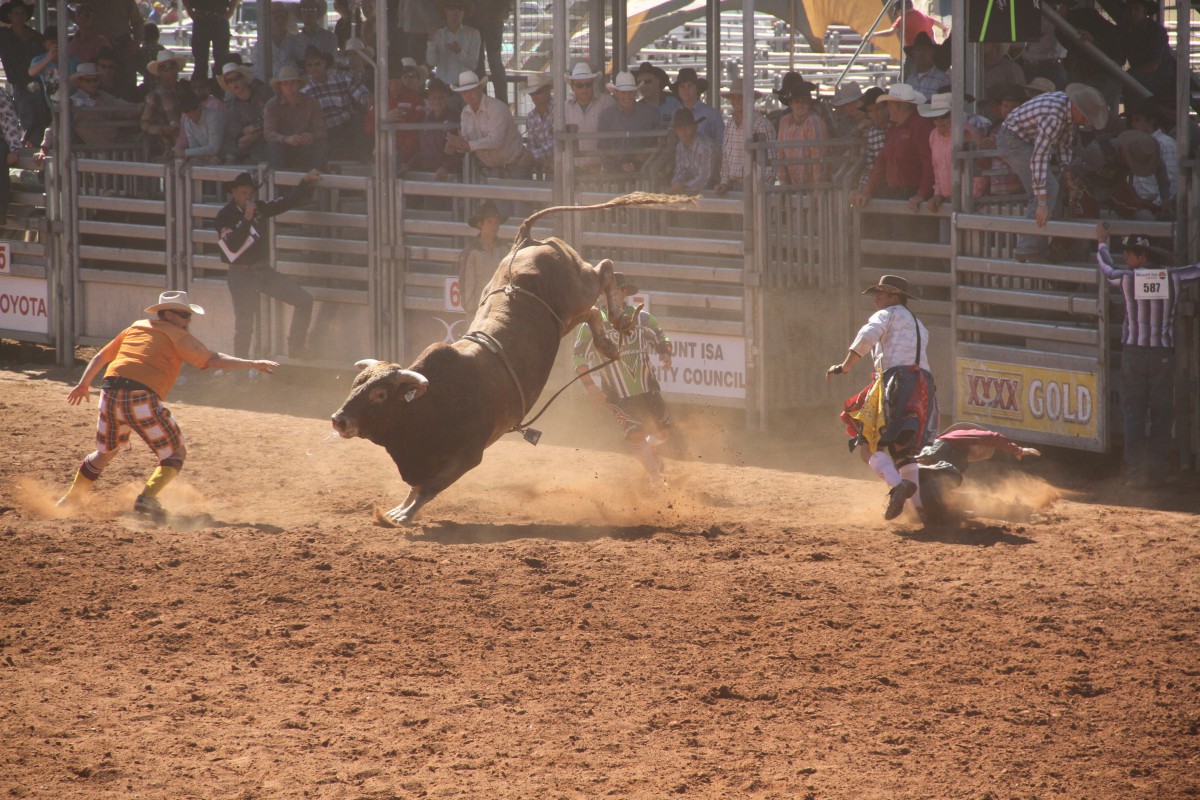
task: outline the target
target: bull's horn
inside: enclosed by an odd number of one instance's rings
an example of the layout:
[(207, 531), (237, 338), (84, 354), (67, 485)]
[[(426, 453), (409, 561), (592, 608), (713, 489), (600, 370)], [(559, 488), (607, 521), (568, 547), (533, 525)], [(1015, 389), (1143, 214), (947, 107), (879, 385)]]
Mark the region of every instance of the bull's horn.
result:
[(371, 358), (356, 361), (354, 367), (360, 371), (376, 365), (377, 364), (381, 363), (379, 360)]
[(424, 376), (416, 371), (405, 369), (400, 369), (397, 373), (402, 380), (417, 384), (413, 390), (414, 394), (409, 400), (413, 400), (422, 395), (427, 391), (429, 383), (428, 379)]
[(607, 265), (609, 269), (614, 269), (614, 265), (611, 259), (606, 258), (598, 262), (595, 266), (596, 271), (599, 272)]

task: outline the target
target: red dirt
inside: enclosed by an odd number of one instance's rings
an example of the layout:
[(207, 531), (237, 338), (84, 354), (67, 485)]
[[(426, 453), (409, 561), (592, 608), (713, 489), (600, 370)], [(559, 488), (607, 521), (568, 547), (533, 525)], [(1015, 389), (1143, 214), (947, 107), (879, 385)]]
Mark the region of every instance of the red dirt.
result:
[[(299, 408), (296, 387), (265, 389), (254, 401), (298, 416), (208, 405), (227, 391), (186, 385), (168, 402), (189, 438), (188, 466), (162, 497), (173, 521), (156, 527), (124, 513), (154, 461), (140, 442), (112, 463), (86, 515), (56, 519), (52, 505), (92, 441), (95, 407), (70, 408), (65, 401), (73, 371), (33, 367), (0, 372), (0, 553), (0, 796), (50, 798), (662, 798), (1179, 798), (1200, 796), (1200, 539), (1195, 535), (1199, 493), (1190, 481), (1167, 494), (1130, 496), (1109, 481), (1089, 485), (1068, 470), (1076, 455), (1031, 466), (1032, 478), (997, 464), (974, 467), (967, 481), (1042, 508), (1029, 522), (978, 519), (956, 530), (881, 521), (883, 488), (841, 445), (832, 415), (816, 443), (723, 432), (719, 414), (684, 417), (688, 457), (670, 462), (671, 491), (645, 491), (639, 467), (613, 445), (614, 428), (576, 404), (558, 412), (537, 449), (511, 436), (490, 450), (481, 466), (427, 507), (421, 525), (406, 531), (375, 526), (371, 508), (398, 504), (406, 492), (384, 451), (364, 441), (332, 441), (321, 408)], [(567, 438), (573, 428), (589, 428), (613, 450), (599, 452)], [(329, 391), (324, 414), (340, 401)]]

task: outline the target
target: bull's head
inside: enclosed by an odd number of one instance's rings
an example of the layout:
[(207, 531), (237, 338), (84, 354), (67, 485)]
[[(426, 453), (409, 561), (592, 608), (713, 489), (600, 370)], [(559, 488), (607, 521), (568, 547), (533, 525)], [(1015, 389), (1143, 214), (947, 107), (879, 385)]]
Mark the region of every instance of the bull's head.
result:
[(360, 371), (353, 382), (350, 394), (340, 409), (331, 416), (333, 428), (343, 438), (370, 437), (373, 431), (385, 427), (394, 420), (396, 406), (414, 401), (428, 390), (428, 381), (422, 374), (401, 367), (396, 364), (381, 362), (373, 359), (364, 359), (354, 364)]

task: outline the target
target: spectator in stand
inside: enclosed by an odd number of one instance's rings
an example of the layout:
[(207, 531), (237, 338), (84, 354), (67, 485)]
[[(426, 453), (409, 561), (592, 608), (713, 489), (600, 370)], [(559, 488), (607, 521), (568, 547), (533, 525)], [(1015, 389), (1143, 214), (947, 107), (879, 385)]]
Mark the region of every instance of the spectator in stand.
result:
[(941, 22), (916, 10), (913, 6), (912, 0), (897, 0), (893, 4), (891, 10), (894, 17), (892, 28), (874, 31), (872, 37), (894, 34), (899, 37), (903, 28), (905, 47), (911, 46), (916, 40), (919, 35), (924, 34), (934, 41), (934, 28), (940, 29), (944, 34), (948, 30)]
[[(921, 117), (933, 120), (934, 129), (930, 134), (929, 141), (933, 174), (933, 193), (929, 200), (930, 211), (937, 212), (943, 203), (950, 202), (952, 195), (953, 153), (951, 131), (951, 93), (940, 93), (933, 95), (929, 102), (918, 106), (918, 112)], [(944, 232), (948, 240), (948, 226)]]
[(11, 197), (11, 176), (10, 169), (18, 163), (20, 149), (23, 145), (22, 134), (15, 103), (6, 92), (0, 91), (0, 163), (0, 215), (0, 225), (6, 224)]
[(639, 170), (649, 157), (656, 140), (652, 137), (629, 135), (654, 131), (659, 128), (659, 117), (655, 110), (645, 104), (637, 104), (637, 84), (631, 72), (625, 71), (617, 74), (608, 89), (616, 103), (600, 112), (599, 131), (603, 133), (624, 133), (629, 136), (624, 139), (601, 141), (599, 146), (606, 153), (604, 167), (609, 171), (631, 173)]
[(300, 30), (288, 36), (284, 44), (285, 54), (290, 63), (299, 66), (304, 65), (307, 49), (313, 47), (332, 58), (337, 55), (337, 40), (335, 35), (323, 27), (326, 10), (324, 0), (301, 0), (299, 6)]
[(111, 50), (111, 44), (105, 36), (98, 32), (94, 6), (89, 2), (84, 2), (76, 5), (70, 15), (76, 27), (76, 31), (70, 38), (68, 49), (69, 53), (80, 63), (94, 63), (101, 50)]
[[(1200, 263), (1185, 267), (1163, 268), (1156, 264), (1155, 250), (1145, 236), (1130, 236), (1125, 239), (1124, 269), (1115, 268), (1107, 245), (1109, 234), (1107, 223), (1099, 222), (1096, 229), (1098, 267), (1109, 285), (1121, 291), (1125, 309), (1121, 337), (1121, 405), (1124, 424), (1124, 459), (1126, 486), (1137, 489), (1157, 487), (1169, 481), (1172, 429), (1174, 425), (1175, 367), (1174, 341), (1177, 304), (1185, 283), (1200, 279)], [(1140, 270), (1154, 270), (1161, 278), (1148, 280)]]
[(720, 149), (711, 139), (698, 131), (698, 122), (688, 108), (680, 108), (673, 115), (671, 127), (678, 139), (675, 152), (675, 169), (668, 192), (672, 194), (693, 193), (702, 191), (714, 185), (719, 169)]
[(121, 89), (120, 95), (131, 91), (137, 84), (137, 70), (157, 58), (157, 53), (145, 54), (139, 51), (146, 34), (146, 24), (135, 0), (89, 0), (94, 12), (98, 33), (108, 40), (118, 60), (117, 84)]
[(21, 128), (25, 133), (25, 141), (31, 145), (39, 143), (50, 120), (50, 111), (42, 91), (32, 91), (28, 77), (32, 59), (45, 53), (42, 34), (27, 23), (34, 12), (34, 6), (25, 4), (22, 0), (9, 0), (0, 6), (0, 60), (6, 76), (12, 76), (8, 82), (11, 87)]
[(181, 113), (181, 132), (174, 149), (174, 157), (209, 165), (221, 163), (223, 159), (221, 155), (224, 139), (224, 115), (210, 107), (205, 107), (199, 97), (189, 91), (181, 91), (179, 97), (179, 109)]
[(1176, 140), (1163, 131), (1159, 123), (1160, 115), (1155, 103), (1150, 100), (1138, 100), (1127, 105), (1125, 112), (1130, 130), (1151, 134), (1159, 146), (1163, 163), (1167, 174), (1169, 187), (1167, 195), (1163, 195), (1155, 177), (1134, 177), (1133, 188), (1142, 199), (1161, 206), (1173, 203), (1176, 193), (1176, 183), (1178, 168)]
[(338, 45), (338, 50), (345, 50), (348, 42), (353, 35), (356, 28), (361, 26), (363, 21), (362, 16), (357, 6), (352, 9), (350, 0), (334, 0), (334, 10), (339, 15), (333, 29)]
[(224, 152), (231, 155), (233, 163), (242, 164), (258, 163), (267, 160), (267, 145), (264, 135), (264, 109), (272, 95), (266, 84), (254, 77), (253, 73), (249, 68), (233, 63), (226, 63), (222, 69), (220, 84), (225, 93)]
[(1167, 30), (1158, 19), (1159, 9), (1158, 3), (1147, 0), (1127, 0), (1125, 25), (1123, 33), (1126, 44), (1126, 53), (1131, 66), (1136, 62), (1158, 69), (1162, 68), (1174, 74), (1174, 56), (1169, 46)]
[[(1060, 164), (1069, 165), (1072, 161), (1076, 128), (1086, 123), (1096, 130), (1102, 130), (1107, 125), (1109, 112), (1105, 99), (1097, 89), (1079, 84), (1068, 84), (1064, 92), (1051, 92), (1029, 100), (1014, 110), (1001, 125), (996, 137), (996, 144), (1007, 164), (1020, 179), (1024, 189), (1032, 195), (1026, 214), (1026, 219), (1034, 219), (1039, 228), (1045, 225), (1058, 199), (1058, 181), (1050, 170), (1049, 160), (1052, 151), (1058, 154)], [(1021, 234), (1017, 237), (1014, 255), (1020, 261), (1031, 261), (1047, 258), (1049, 250), (1048, 237)], [(1073, 189), (1069, 169), (1064, 166), (1063, 177), (1069, 192)]]
[(371, 99), (367, 89), (348, 72), (333, 67), (333, 57), (314, 47), (309, 47), (304, 54), (304, 66), (309, 78), (302, 91), (317, 100), (324, 116), (329, 141), (337, 143), (339, 155), (359, 159), (363, 149), (363, 121), (365, 109)]
[(678, 98), (667, 92), (670, 82), (668, 74), (660, 67), (655, 66), (649, 62), (643, 62), (634, 74), (637, 80), (641, 97), (638, 102), (644, 103), (657, 110), (660, 116), (660, 125), (664, 128), (668, 127), (675, 111), (682, 106)]
[(792, 86), (790, 91), (782, 95), (790, 112), (783, 115), (779, 122), (779, 158), (784, 161), (802, 160), (806, 163), (785, 163), (779, 171), (780, 183), (786, 185), (799, 185), (812, 183), (822, 180), (827, 173), (821, 160), (825, 153), (821, 147), (810, 143), (829, 138), (825, 122), (815, 111), (813, 93), (819, 87), (807, 81)]
[(233, 15), (240, 0), (183, 0), (183, 4), (193, 23), (192, 30), (191, 46), (194, 62), (194, 77), (207, 78), (209, 74), (209, 55), (211, 46), (213, 62), (218, 70), (224, 64), (229, 55), (231, 38), (229, 22)]
[(426, 62), (433, 70), (435, 75), (445, 82), (457, 79), (463, 72), (478, 70), (481, 48), (481, 33), (474, 28), (463, 24), (465, 13), (464, 0), (443, 0), (442, 4), (445, 26), (435, 31), (429, 38), (425, 55)]
[[(461, 174), (463, 156), (456, 151), (447, 152), (448, 136), (452, 132), (441, 129), (430, 129), (420, 131), (420, 152), (412, 168), (416, 170), (434, 172), (439, 180), (445, 180), (449, 174)], [(426, 100), (428, 105), (425, 120), (425, 124), (457, 124), (458, 120), (450, 109), (451, 90), (444, 82), (436, 78), (430, 78), (426, 88)]]
[[(46, 50), (44, 54), (34, 57), (27, 72), (31, 78), (36, 78), (41, 84), (45, 100), (48, 107), (52, 108), (57, 99), (61, 83), (61, 76), (59, 75), (58, 30), (56, 26), (49, 26), (43, 34), (43, 44)], [(74, 73), (78, 66), (78, 60), (68, 54), (69, 75)]]
[(135, 88), (143, 97), (158, 87), (158, 80), (148, 72), (148, 64), (157, 60), (159, 54), (167, 49), (159, 43), (160, 34), (158, 26), (152, 22), (145, 25), (144, 40), (138, 49), (136, 71), (142, 82)]
[(720, 150), (723, 141), (724, 125), (720, 114), (700, 98), (708, 90), (709, 84), (707, 79), (699, 78), (693, 68), (687, 67), (680, 70), (671, 89), (683, 107), (689, 110), (698, 124), (698, 132), (713, 141)]
[(484, 290), (488, 289), (502, 259), (510, 252), (509, 246), (499, 241), (498, 232), (505, 219), (493, 201), (484, 201), (470, 217), (468, 224), (480, 232), (462, 252), (459, 259), (459, 280), (460, 302), (469, 320), (473, 320), (482, 302)]
[[(389, 62), (387, 121), (396, 124), (419, 124), (425, 120), (425, 99), (420, 90), (424, 82), (425, 70), (409, 57), (404, 57), (398, 62)], [(399, 171), (407, 171), (420, 150), (419, 130), (395, 132), (395, 145)], [(376, 131), (376, 113), (373, 100), (367, 108), (365, 129), (367, 135), (373, 143)]]
[(150, 75), (156, 79), (156, 86), (146, 97), (141, 120), (141, 130), (150, 140), (152, 148), (157, 152), (168, 151), (174, 147), (181, 128), (179, 103), (180, 87), (179, 75), (186, 62), (186, 57), (165, 50), (160, 52), (157, 60), (147, 65)]
[[(994, 149), (996, 145), (996, 136), (1002, 124), (1014, 110), (1026, 101), (1026, 93), (1014, 85), (998, 85), (989, 91), (988, 100), (992, 124), (986, 136), (980, 143), (981, 149)], [(1025, 191), (1020, 179), (1008, 166), (1003, 158), (993, 156), (983, 167), (995, 173), (988, 176), (988, 195), (1001, 197), (1021, 194)]]
[(926, 97), (930, 97), (943, 86), (950, 83), (949, 76), (934, 64), (935, 44), (927, 34), (921, 33), (915, 39), (913, 44), (906, 46), (904, 50), (908, 58), (905, 64), (905, 82)]
[(504, 103), (508, 104), (507, 81), (502, 45), (505, 24), (512, 12), (512, 0), (474, 0), (468, 21), (480, 34), (481, 42), (480, 52), (476, 64), (472, 65), (479, 74), (485, 74), (484, 56), (486, 52), (486, 69), (490, 76), (494, 97)]
[(125, 101), (140, 103), (142, 99), (135, 89), (121, 87), (117, 82), (118, 64), (115, 54), (109, 49), (100, 52), (97, 56), (95, 63), (99, 76), (99, 88), (108, 94)]
[[(94, 64), (84, 63), (70, 78), (72, 89), (70, 97), (73, 108), (71, 122), (73, 140), (90, 145), (110, 144), (122, 138), (130, 139), (137, 135), (138, 125), (134, 116), (138, 108), (137, 104), (116, 98), (101, 88), (101, 78), (98, 70)], [(117, 109), (127, 110), (128, 114), (118, 118), (112, 113)], [(122, 128), (122, 120), (129, 126)]]
[(544, 175), (553, 171), (554, 133), (554, 117), (552, 101), (552, 89), (553, 83), (549, 76), (538, 74), (530, 77), (526, 89), (533, 105), (525, 119), (525, 143), (534, 161), (534, 171)]
[(1040, 34), (1038, 39), (1027, 44), (1021, 54), (1021, 62), (1026, 83), (1031, 83), (1039, 77), (1051, 81), (1051, 92), (1067, 84), (1067, 75), (1064, 63), (1068, 50), (1057, 40), (1057, 30), (1052, 22), (1044, 16), (1040, 19)]
[(278, 78), (272, 79), (270, 86), (278, 94), (264, 106), (264, 137), (267, 143), (269, 165), (274, 169), (291, 169), (302, 171), (324, 168), (328, 155), (328, 132), (320, 103), (314, 98), (300, 91), (307, 79), (294, 67), (289, 66), (281, 70)]
[[(1076, 186), (1073, 194), (1082, 216), (1094, 218), (1109, 214), (1125, 219), (1152, 220), (1170, 215), (1173, 211), (1170, 201), (1170, 180), (1158, 144), (1150, 133), (1129, 130), (1112, 137), (1099, 136), (1083, 149), (1078, 160), (1071, 167)], [(1143, 199), (1134, 189), (1133, 180), (1137, 177), (1155, 180), (1159, 196), (1169, 197), (1165, 204), (1156, 204)]]
[(462, 97), (464, 104), (461, 114), (461, 133), (447, 134), (445, 150), (446, 155), (475, 153), (486, 175), (505, 178), (528, 178), (531, 174), (533, 159), (523, 145), (511, 111), (507, 105), (485, 94), (482, 81), (472, 70), (466, 70), (459, 77), (458, 83), (450, 88)]
[[(727, 98), (731, 107), (731, 113), (726, 123), (718, 182), (714, 190), (717, 195), (724, 195), (730, 190), (741, 191), (745, 188), (746, 166), (745, 144), (742, 129), (744, 114), (744, 96), (745, 88), (744, 77), (731, 80), (729, 87), (721, 92), (721, 96)], [(775, 130), (761, 113), (751, 108), (752, 137), (767, 142), (775, 141)], [(770, 150), (759, 152), (757, 157), (761, 166), (759, 176), (763, 185), (773, 185), (775, 177), (774, 171), (770, 163)], [(753, 100), (763, 97), (761, 92), (752, 89)]]
[(886, 135), (891, 123), (887, 104), (879, 104), (877, 99), (886, 93), (878, 87), (871, 87), (863, 95), (861, 106), (870, 124), (865, 131), (866, 145), (864, 171), (858, 183), (858, 191), (864, 190), (880, 153), (886, 141)]
[(983, 48), (983, 60), (984, 64), (983, 85), (985, 90), (995, 85), (1008, 84), (1023, 85), (1025, 81), (1024, 71), (1017, 63), (1008, 57), (1010, 45), (1006, 43), (984, 43)]
[(575, 163), (577, 168), (591, 172), (599, 172), (603, 166), (600, 158), (583, 155), (587, 153), (595, 153), (599, 148), (598, 140), (586, 136), (598, 132), (600, 116), (603, 112), (617, 103), (609, 94), (597, 95), (596, 82), (602, 73), (593, 72), (587, 63), (578, 61), (566, 77), (573, 94), (567, 99), (564, 111), (565, 123), (568, 127), (573, 125), (581, 136), (576, 145), (578, 156)]
[(876, 102), (886, 104), (891, 124), (886, 136), (884, 145), (873, 167), (865, 187), (851, 196), (851, 204), (865, 208), (872, 197), (879, 196), (889, 199), (905, 199), (914, 212), (933, 192), (932, 157), (928, 140), (933, 129), (933, 122), (918, 115), (917, 106), (925, 102), (925, 97), (906, 84), (893, 84), (885, 95), (880, 96)]
[[(297, 66), (292, 60), (287, 48), (287, 40), (289, 36), (290, 15), (287, 4), (277, 0), (270, 5), (270, 38), (259, 37), (255, 46), (253, 58), (253, 66), (256, 78), (265, 83), (278, 76), (284, 66)], [(267, 53), (269, 49), (271, 64), (271, 75), (266, 74)]]
[[(1078, 30), (1080, 38), (1096, 47), (1119, 66), (1126, 61), (1125, 33), (1095, 9), (1093, 0), (1072, 0), (1072, 5), (1068, 6), (1067, 0), (1060, 0), (1056, 8), (1060, 15)], [(1081, 83), (1095, 87), (1105, 99), (1112, 114), (1116, 113), (1122, 86), (1121, 81), (1106, 70), (1092, 55), (1068, 42), (1063, 42), (1068, 52), (1066, 65), (1069, 83)]]
[(855, 82), (847, 80), (838, 85), (829, 101), (832, 111), (832, 128), (830, 132), (833, 138), (856, 138), (861, 136), (865, 127), (870, 124), (861, 105), (862, 95), (861, 87)]

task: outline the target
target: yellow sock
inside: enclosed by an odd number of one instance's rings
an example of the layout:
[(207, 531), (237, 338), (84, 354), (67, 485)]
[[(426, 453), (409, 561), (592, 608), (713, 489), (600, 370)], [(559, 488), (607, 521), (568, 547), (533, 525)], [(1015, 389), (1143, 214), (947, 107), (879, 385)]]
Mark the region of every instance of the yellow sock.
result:
[(77, 500), (90, 491), (94, 483), (92, 479), (86, 478), (81, 469), (76, 472), (71, 486), (60, 502), (71, 502)]
[(147, 482), (141, 494), (147, 497), (155, 497), (177, 476), (179, 472), (178, 468), (165, 466), (157, 466)]

